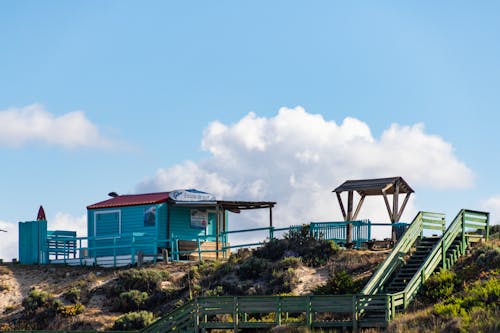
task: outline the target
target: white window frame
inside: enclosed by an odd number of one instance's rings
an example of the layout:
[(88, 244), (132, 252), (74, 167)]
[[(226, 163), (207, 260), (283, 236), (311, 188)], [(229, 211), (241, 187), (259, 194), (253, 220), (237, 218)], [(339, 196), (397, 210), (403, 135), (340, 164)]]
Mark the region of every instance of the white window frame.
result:
[(106, 210), (104, 211), (98, 211), (94, 212), (94, 237), (98, 237), (97, 233), (96, 235), (97, 216), (97, 215), (101, 215), (113, 213), (118, 213), (118, 228), (119, 226), (118, 234), (121, 235), (121, 210)]

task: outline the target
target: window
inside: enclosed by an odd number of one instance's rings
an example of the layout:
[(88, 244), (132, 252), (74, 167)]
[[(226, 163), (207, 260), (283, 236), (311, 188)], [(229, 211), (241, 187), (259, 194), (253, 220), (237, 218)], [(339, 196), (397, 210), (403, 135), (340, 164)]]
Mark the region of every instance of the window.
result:
[(154, 227), (156, 223), (156, 206), (152, 206), (150, 207), (144, 208), (144, 227)]
[(121, 233), (121, 211), (117, 210), (112, 211), (103, 211), (94, 213), (94, 222), (95, 220), (94, 229), (94, 236), (112, 235), (116, 235)]

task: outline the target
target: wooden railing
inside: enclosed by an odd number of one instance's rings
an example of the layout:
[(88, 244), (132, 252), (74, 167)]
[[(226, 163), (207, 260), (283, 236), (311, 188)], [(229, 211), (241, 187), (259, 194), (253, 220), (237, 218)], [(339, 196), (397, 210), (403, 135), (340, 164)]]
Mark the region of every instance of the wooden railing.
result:
[(396, 244), (395, 246), (387, 258), (379, 267), (365, 286), (362, 291), (363, 294), (370, 295), (378, 293), (390, 277), (403, 263), (402, 259), (410, 250), (420, 236), (422, 236), (424, 229), (430, 229), (432, 230), (439, 229), (443, 230), (445, 222), (444, 214), (427, 212), (420, 211), (415, 217), (406, 231)]
[(317, 328), (349, 327), (355, 332), (361, 327), (385, 327), (395, 314), (394, 308), (401, 302), (401, 296), (397, 295), (327, 295), (305, 296), (239, 296), (199, 297), (176, 309), (142, 331), (146, 333), (153, 332), (177, 332), (188, 329), (194, 332), (204, 331), (208, 329), (263, 329), (281, 325)]
[(451, 224), (449, 225), (444, 234), (427, 257), (419, 269), (407, 285), (404, 291), (404, 301), (405, 307), (411, 302), (424, 283), (430, 276), (434, 272), (436, 268), (440, 266), (445, 269), (449, 268), (455, 263), (456, 259), (452, 259), (452, 261), (447, 261), (447, 253), (453, 243), (460, 238), (459, 256), (464, 255), (468, 244), (468, 237), (472, 236), (476, 237), (480, 236), (476, 230), (485, 230), (485, 237), (487, 240), (489, 227), (489, 213), (462, 209), (457, 215)]

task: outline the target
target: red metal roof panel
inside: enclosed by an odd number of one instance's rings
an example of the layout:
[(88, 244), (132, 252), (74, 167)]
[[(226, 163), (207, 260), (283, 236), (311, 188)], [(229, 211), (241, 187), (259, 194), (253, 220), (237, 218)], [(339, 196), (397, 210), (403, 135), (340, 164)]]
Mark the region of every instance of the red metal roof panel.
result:
[(120, 195), (116, 197), (103, 201), (87, 206), (87, 209), (95, 209), (117, 207), (138, 205), (155, 204), (159, 203), (166, 202), (169, 197), (169, 192), (160, 192), (156, 193), (141, 194), (129, 195)]

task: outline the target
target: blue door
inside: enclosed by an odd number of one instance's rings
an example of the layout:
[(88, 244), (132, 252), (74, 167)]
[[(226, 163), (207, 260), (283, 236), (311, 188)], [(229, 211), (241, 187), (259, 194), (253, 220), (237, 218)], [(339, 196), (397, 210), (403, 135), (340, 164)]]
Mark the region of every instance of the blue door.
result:
[[(208, 215), (208, 221), (207, 228), (206, 233), (207, 231), (207, 236), (213, 236), (213, 241), (215, 241), (216, 229), (216, 213), (213, 213), (209, 212)], [(212, 242), (212, 239), (208, 239), (211, 240)]]

